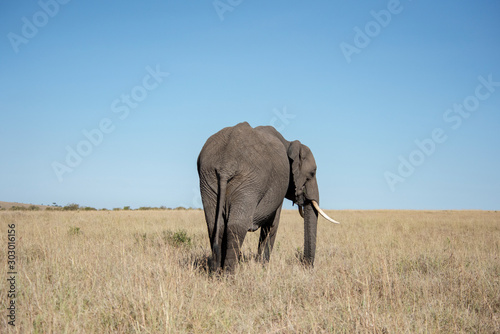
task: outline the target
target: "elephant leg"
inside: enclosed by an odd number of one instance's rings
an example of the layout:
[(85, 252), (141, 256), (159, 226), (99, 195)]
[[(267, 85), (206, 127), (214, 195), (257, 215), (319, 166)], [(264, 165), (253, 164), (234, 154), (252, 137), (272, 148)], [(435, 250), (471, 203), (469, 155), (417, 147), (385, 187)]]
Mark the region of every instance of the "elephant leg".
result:
[(258, 250), (259, 258), (263, 259), (264, 262), (268, 262), (270, 258), (271, 251), (272, 251), (279, 224), (281, 209), (281, 205), (272, 217), (269, 218), (268, 222), (261, 227)]
[(223, 250), (222, 259), (223, 257), (223, 266), (224, 270), (230, 273), (234, 272), (234, 270), (238, 261), (241, 247), (245, 238), (248, 228), (248, 219), (229, 219), (225, 233), (224, 238), (223, 244), (225, 244), (225, 250)]
[(240, 250), (247, 232), (246, 228), (242, 226), (234, 224), (235, 225), (228, 225), (225, 236), (226, 240), (226, 248), (223, 254), (223, 264), (224, 270), (230, 273), (234, 272), (235, 267), (238, 262)]

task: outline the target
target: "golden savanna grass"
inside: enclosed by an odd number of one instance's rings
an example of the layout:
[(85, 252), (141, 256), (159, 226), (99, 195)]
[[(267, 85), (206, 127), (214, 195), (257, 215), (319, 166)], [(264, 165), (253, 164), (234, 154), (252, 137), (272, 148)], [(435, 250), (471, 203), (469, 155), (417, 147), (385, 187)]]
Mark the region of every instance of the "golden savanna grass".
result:
[(284, 211), (270, 263), (264, 266), (254, 260), (259, 233), (249, 233), (244, 243), (242, 261), (233, 277), (209, 277), (206, 262), (210, 252), (203, 211), (185, 211), (39, 212), (0, 212), (1, 231), (0, 274), (3, 292), (7, 276), (7, 225), (15, 222), (17, 238), (17, 316), (15, 329), (7, 325), (6, 308), (8, 300), (4, 291), (0, 297), (0, 332), (37, 333), (320, 333), (500, 333), (500, 213), (475, 211), (329, 211), (330, 215), (343, 223), (336, 226), (320, 218), (315, 266), (312, 270), (302, 266), (300, 259), (303, 245), (303, 223), (297, 211)]

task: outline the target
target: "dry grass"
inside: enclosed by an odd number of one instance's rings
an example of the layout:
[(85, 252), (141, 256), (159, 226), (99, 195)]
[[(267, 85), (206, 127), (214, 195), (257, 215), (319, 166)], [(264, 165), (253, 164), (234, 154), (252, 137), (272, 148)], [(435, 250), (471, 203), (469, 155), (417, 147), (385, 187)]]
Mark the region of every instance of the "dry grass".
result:
[[(329, 213), (344, 224), (337, 226), (320, 219), (315, 269), (309, 270), (300, 264), (300, 254), (303, 243), (303, 224), (297, 212), (284, 211), (270, 264), (264, 267), (252, 259), (257, 249), (258, 233), (249, 233), (245, 241), (242, 261), (234, 277), (214, 278), (207, 275), (205, 262), (209, 253), (208, 239), (202, 211), (36, 212), (4, 212), (0, 213), (1, 232), (0, 276), (5, 287), (7, 223), (16, 223), (18, 274), (18, 305), (16, 327), (7, 326), (5, 292), (0, 297), (0, 332), (37, 333), (287, 333), (339, 332), (406, 333), (500, 333), (500, 212), (337, 211)], [(190, 239), (175, 240), (173, 232), (184, 229)]]

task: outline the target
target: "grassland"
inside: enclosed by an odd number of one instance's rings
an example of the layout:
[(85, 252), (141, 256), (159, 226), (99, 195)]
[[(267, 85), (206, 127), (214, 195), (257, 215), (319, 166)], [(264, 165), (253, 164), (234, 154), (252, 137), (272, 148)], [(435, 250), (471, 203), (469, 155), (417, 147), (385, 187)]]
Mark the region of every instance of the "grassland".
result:
[[(283, 213), (274, 250), (269, 265), (263, 266), (254, 260), (258, 241), (258, 233), (249, 233), (244, 243), (243, 258), (234, 276), (221, 278), (209, 277), (205, 263), (210, 252), (203, 211), (129, 211), (91, 212), (1, 211), (0, 273), (2, 292), (0, 298), (0, 333), (310, 333), (334, 332), (347, 333), (500, 333), (500, 213), (476, 211), (330, 211), (331, 216), (343, 223), (337, 227), (324, 220), (319, 220), (317, 254), (314, 270), (301, 266), (300, 255), (303, 244), (303, 223), (297, 212), (287, 211)], [(7, 324), (7, 299), (4, 290), (7, 274), (7, 225), (15, 222), (17, 239), (17, 316), (15, 329)]]

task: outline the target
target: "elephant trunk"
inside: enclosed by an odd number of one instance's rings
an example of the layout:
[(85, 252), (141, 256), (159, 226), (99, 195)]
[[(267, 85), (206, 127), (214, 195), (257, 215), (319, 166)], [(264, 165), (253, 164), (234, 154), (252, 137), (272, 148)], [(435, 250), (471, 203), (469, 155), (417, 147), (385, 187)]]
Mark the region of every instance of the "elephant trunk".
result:
[(304, 216), (304, 260), (306, 264), (312, 265), (314, 264), (316, 245), (317, 223), (318, 219), (318, 215), (317, 211), (313, 208), (312, 201), (303, 206), (305, 207), (303, 212)]

